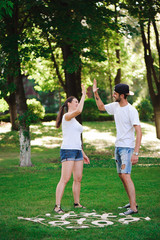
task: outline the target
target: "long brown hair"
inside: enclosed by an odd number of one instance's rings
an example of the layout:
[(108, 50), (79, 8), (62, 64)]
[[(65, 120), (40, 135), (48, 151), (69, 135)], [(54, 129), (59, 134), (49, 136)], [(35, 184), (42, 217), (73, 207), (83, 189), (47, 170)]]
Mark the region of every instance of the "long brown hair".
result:
[(69, 96), (71, 97), (68, 97), (64, 104), (60, 107), (58, 115), (56, 119), (56, 128), (59, 128), (61, 124), (63, 115), (64, 113), (64, 109), (67, 113), (68, 111), (68, 102), (70, 102), (70, 104), (75, 97), (73, 96)]

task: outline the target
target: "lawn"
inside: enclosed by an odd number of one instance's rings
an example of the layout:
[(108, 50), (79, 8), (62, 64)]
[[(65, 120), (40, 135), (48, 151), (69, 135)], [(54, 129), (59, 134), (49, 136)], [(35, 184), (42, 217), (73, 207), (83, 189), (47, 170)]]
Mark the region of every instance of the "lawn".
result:
[[(73, 208), (72, 183), (72, 178), (67, 184), (62, 201), (62, 207), (69, 216), (66, 218), (54, 215), (53, 209), (55, 202), (55, 189), (60, 177), (61, 166), (59, 162), (59, 149), (62, 135), (61, 130), (55, 130), (55, 122), (31, 125), (32, 162), (35, 166), (27, 168), (19, 168), (19, 154), (18, 133), (9, 131), (11, 125), (5, 124), (0, 126), (0, 149), (1, 153), (0, 158), (1, 165), (0, 188), (1, 203), (0, 216), (0, 240), (16, 239), (20, 240), (27, 239), (112, 239), (156, 239), (160, 239), (159, 228), (159, 224), (160, 208), (159, 203), (160, 195), (159, 191), (160, 187), (159, 167), (160, 161), (160, 140), (156, 139), (154, 124), (142, 123), (143, 137), (139, 162), (136, 166), (133, 167), (132, 176), (136, 188), (137, 202), (139, 206), (139, 213), (128, 219), (119, 215), (123, 210), (117, 208), (129, 202), (128, 201), (126, 194), (116, 172), (114, 160), (114, 151), (115, 127), (114, 122), (85, 122), (83, 138), (84, 149), (91, 161), (91, 165), (84, 165), (81, 194), (81, 201), (87, 208), (83, 210)], [(45, 219), (39, 222), (27, 221), (17, 217), (32, 218), (36, 217)], [(61, 224), (68, 220), (69, 224), (53, 226), (53, 221)], [(50, 212), (50, 216), (45, 215)], [(102, 227), (103, 224), (108, 226)]]

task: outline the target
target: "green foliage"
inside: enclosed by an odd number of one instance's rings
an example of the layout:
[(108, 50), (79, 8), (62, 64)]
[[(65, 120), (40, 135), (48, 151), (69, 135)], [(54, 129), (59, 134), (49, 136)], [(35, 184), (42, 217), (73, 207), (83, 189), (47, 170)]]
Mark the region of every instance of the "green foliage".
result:
[(153, 120), (154, 113), (153, 112), (153, 107), (150, 101), (148, 100), (150, 99), (144, 99), (144, 97), (138, 105), (137, 104), (137, 109), (139, 113), (140, 119), (144, 121), (148, 121)]
[(29, 115), (31, 116), (31, 121), (36, 122), (43, 118), (45, 114), (45, 110), (43, 106), (42, 106), (40, 102), (35, 99), (27, 99), (27, 103)]
[(44, 119), (40, 119), (45, 122), (46, 122), (54, 120), (56, 120), (57, 116), (57, 113), (49, 113), (45, 114), (46, 115), (42, 118)]
[(99, 113), (99, 117), (98, 121), (110, 121), (114, 119), (113, 115), (109, 115), (108, 113)]
[(25, 112), (21, 115), (18, 117), (19, 122), (20, 126), (24, 126), (29, 127), (30, 126), (32, 122), (36, 122), (38, 119), (35, 115), (28, 111)]
[(92, 99), (89, 99), (85, 100), (84, 106), (82, 114), (82, 120), (85, 121), (94, 121), (98, 120), (99, 116), (99, 111), (96, 104), (95, 100), (91, 98)]
[(3, 99), (4, 98), (0, 99), (0, 112), (4, 112), (8, 110), (9, 108), (9, 107), (5, 100)]
[(0, 79), (0, 98), (4, 98), (10, 94), (12, 94), (16, 89), (16, 87), (14, 83), (13, 82), (8, 84), (6, 80), (6, 78), (5, 80), (2, 76)]
[(3, 15), (7, 15), (12, 16), (13, 2), (9, 0), (1, 0), (0, 3), (0, 21), (2, 19)]
[(0, 117), (0, 121), (5, 122), (10, 122), (10, 114), (4, 114), (6, 115), (1, 115)]

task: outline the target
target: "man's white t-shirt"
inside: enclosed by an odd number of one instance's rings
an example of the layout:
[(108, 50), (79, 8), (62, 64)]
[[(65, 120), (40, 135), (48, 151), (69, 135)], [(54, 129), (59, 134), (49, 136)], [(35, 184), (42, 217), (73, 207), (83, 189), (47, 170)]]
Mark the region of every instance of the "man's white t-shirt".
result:
[(117, 147), (125, 147), (134, 148), (135, 146), (135, 130), (134, 125), (140, 125), (139, 117), (138, 112), (132, 105), (128, 103), (126, 106), (123, 107), (122, 108), (118, 102), (115, 102), (105, 105), (105, 108), (107, 112), (111, 115), (114, 115), (115, 122), (116, 126), (117, 134), (115, 145)]
[(61, 147), (61, 149), (71, 149), (82, 150), (82, 148), (81, 133), (83, 132), (83, 128), (81, 124), (74, 118), (73, 117), (70, 121), (66, 121), (65, 119), (65, 115), (64, 113), (62, 120), (62, 125), (63, 141)]

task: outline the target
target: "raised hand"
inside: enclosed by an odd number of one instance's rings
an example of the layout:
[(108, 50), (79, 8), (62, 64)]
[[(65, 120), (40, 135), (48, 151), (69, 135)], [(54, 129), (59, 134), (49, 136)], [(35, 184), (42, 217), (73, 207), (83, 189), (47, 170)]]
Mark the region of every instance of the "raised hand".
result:
[(82, 94), (86, 95), (86, 91), (84, 86), (85, 85), (81, 84), (82, 92)]
[(97, 88), (97, 83), (96, 79), (94, 79), (93, 84), (93, 93), (98, 92), (96, 91), (100, 88)]

